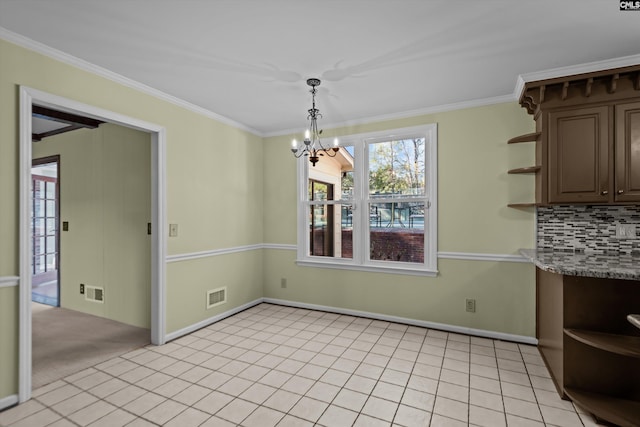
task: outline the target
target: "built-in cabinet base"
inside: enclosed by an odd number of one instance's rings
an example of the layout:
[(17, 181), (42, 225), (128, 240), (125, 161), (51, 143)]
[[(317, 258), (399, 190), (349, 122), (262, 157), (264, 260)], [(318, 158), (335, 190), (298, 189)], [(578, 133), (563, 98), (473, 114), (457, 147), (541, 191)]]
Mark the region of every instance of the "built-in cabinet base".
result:
[(560, 395), (571, 400), (600, 419), (622, 426), (640, 427), (640, 330), (627, 321), (628, 314), (637, 312), (640, 308), (640, 281), (569, 276), (547, 272), (537, 268), (537, 328), (538, 346)]

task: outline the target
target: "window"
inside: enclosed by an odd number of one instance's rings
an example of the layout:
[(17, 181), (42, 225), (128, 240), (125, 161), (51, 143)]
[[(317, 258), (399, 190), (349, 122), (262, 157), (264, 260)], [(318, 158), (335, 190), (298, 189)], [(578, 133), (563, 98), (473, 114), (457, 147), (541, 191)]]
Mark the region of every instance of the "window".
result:
[(314, 168), (304, 156), (298, 162), (298, 264), (305, 265), (429, 275), (437, 274), (437, 198), (437, 125), (431, 125), (340, 137), (340, 148), (335, 157), (323, 156)]

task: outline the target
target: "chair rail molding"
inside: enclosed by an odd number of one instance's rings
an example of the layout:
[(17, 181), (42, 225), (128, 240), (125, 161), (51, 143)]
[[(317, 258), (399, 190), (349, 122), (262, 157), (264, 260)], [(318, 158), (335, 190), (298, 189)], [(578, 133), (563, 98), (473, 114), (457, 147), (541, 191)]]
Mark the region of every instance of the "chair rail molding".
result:
[[(165, 258), (167, 263), (177, 262), (209, 257), (249, 251), (265, 249), (296, 251), (298, 247), (294, 244), (261, 243), (263, 244), (256, 244), (194, 252), (169, 255)], [(446, 252), (440, 251), (437, 255), (439, 259), (471, 260), (476, 261), (509, 262), (528, 263), (528, 259), (520, 255), (508, 254), (480, 253), (462, 252)]]
[(19, 284), (19, 277), (17, 276), (0, 276), (0, 288), (18, 286)]

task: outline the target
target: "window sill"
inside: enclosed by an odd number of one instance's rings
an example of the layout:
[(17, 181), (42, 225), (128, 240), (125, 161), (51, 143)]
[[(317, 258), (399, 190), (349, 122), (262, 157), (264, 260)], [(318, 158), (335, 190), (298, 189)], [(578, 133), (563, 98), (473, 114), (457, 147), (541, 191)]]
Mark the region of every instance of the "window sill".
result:
[(327, 268), (334, 269), (351, 270), (368, 272), (383, 273), (408, 275), (432, 277), (436, 277), (438, 274), (438, 270), (434, 270), (400, 267), (392, 267), (373, 265), (359, 265), (343, 263), (322, 261), (318, 260), (300, 260), (296, 260), (296, 265), (304, 267)]

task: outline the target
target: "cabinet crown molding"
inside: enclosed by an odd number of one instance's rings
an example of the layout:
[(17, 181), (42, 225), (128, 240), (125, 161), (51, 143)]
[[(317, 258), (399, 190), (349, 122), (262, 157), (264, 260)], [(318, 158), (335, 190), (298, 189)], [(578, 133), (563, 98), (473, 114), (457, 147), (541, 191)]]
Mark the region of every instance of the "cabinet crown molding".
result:
[(596, 102), (603, 102), (640, 96), (640, 64), (636, 65), (541, 80), (528, 82), (524, 84), (519, 100), (520, 105), (530, 114), (534, 115), (539, 112), (543, 104), (548, 104), (549, 108), (558, 107), (564, 105), (586, 104)]

